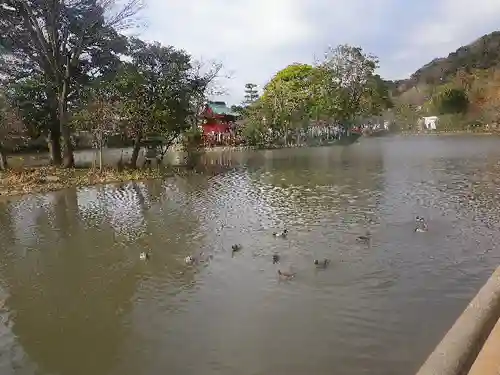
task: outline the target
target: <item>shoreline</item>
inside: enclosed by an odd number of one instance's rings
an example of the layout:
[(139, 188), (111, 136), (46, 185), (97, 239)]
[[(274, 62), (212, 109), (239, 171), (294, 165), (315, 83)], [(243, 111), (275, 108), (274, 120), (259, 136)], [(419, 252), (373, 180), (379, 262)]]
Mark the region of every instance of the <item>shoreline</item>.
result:
[(435, 131), (420, 131), (422, 132), (414, 131), (416, 132), (410, 131), (406, 131), (393, 133), (389, 133), (389, 135), (414, 136), (429, 136), (450, 135), (467, 135), (490, 136), (500, 136), (500, 132), (484, 131), (475, 131), (459, 130), (451, 131), (445, 130), (441, 131), (437, 130)]
[[(66, 169), (58, 167), (44, 165), (42, 166), (18, 167), (0, 173), (0, 203), (9, 199), (26, 195), (45, 193), (66, 189), (100, 185), (138, 181), (155, 180), (184, 175), (199, 172), (187, 170), (180, 166), (173, 166), (158, 168), (144, 168), (132, 169), (126, 168), (120, 171), (112, 167), (106, 167), (101, 171), (94, 167), (81, 167)], [(430, 132), (406, 132), (390, 133), (386, 136), (435, 136), (456, 135), (500, 136), (500, 132), (445, 131), (432, 131)], [(286, 148), (292, 148), (315, 147), (306, 145), (289, 145), (270, 148), (261, 148), (253, 146), (217, 146), (204, 149), (204, 153), (219, 152), (239, 152), (251, 150), (276, 150)]]
[(92, 168), (76, 168), (66, 169), (49, 166), (44, 167), (35, 167), (20, 169), (14, 169), (3, 172), (0, 172), (0, 203), (10, 199), (27, 195), (45, 193), (71, 188), (75, 188), (108, 184), (161, 179), (175, 176), (177, 174), (173, 170), (145, 169), (124, 169), (122, 172), (111, 168), (107, 168), (102, 171)]
[[(443, 130), (441, 131), (428, 131), (416, 132), (418, 131), (389, 132), (379, 137), (370, 135), (363, 135), (358, 139), (360, 140), (364, 138), (378, 138), (394, 136), (429, 136), (452, 135), (466, 135), (489, 136), (500, 136), (500, 132), (484, 131), (471, 131), (461, 130), (453, 131)], [(323, 147), (334, 146), (329, 144), (319, 145), (295, 144), (291, 145), (279, 145), (267, 147), (251, 146), (224, 146), (206, 147), (203, 152), (237, 151), (263, 151), (285, 149), (296, 148), (319, 147)]]

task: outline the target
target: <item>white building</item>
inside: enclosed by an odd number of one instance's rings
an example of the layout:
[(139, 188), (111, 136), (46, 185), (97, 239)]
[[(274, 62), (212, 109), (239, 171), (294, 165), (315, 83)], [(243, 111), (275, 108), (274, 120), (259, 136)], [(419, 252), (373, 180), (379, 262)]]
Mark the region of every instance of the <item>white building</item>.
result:
[(436, 130), (436, 126), (438, 122), (438, 116), (430, 116), (428, 117), (423, 117), (423, 124), (425, 129), (430, 130)]

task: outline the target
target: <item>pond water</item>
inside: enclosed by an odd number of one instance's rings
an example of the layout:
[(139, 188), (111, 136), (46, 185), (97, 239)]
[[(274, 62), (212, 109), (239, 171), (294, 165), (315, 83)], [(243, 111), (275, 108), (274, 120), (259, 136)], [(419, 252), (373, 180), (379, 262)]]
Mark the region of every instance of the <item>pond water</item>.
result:
[[(134, 375), (139, 374), (211, 374), (272, 375), (335, 374), (408, 375), (416, 371), (500, 261), (498, 224), (500, 219), (500, 139), (489, 137), (438, 137), (369, 138), (349, 147), (326, 147), (207, 155), (207, 164), (224, 164), (219, 173), (149, 182), (66, 190), (52, 194), (23, 197), (0, 205), (0, 374)], [(194, 266), (185, 266), (184, 257), (202, 252), (214, 258)], [(416, 215), (425, 216), (429, 225), (428, 233), (414, 233)], [(279, 280), (277, 270), (297, 272), (293, 280)], [(312, 260), (330, 258), (328, 269), (316, 269)], [(356, 238), (369, 230), (372, 234), (371, 244), (359, 243)], [(288, 238), (273, 238), (272, 232), (288, 228)], [(149, 261), (139, 260), (140, 251), (150, 251)], [(231, 245), (240, 243), (243, 249), (232, 256)], [(272, 264), (273, 253), (281, 254), (280, 264)]]

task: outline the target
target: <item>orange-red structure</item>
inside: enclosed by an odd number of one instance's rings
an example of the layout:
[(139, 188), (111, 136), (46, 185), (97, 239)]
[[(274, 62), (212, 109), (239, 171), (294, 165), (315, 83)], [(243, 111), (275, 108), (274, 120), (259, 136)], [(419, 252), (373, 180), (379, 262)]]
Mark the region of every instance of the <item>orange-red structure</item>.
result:
[(234, 112), (229, 108), (227, 107), (225, 102), (217, 101), (207, 103), (202, 114), (204, 121), (202, 126), (204, 135), (214, 135), (230, 133), (234, 130), (235, 122), (238, 116), (238, 114)]

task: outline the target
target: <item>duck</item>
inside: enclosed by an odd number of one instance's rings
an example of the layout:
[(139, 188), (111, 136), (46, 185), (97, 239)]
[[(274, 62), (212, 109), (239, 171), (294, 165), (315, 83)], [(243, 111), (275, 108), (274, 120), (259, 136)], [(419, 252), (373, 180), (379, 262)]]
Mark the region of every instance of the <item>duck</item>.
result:
[(148, 260), (150, 257), (149, 253), (142, 251), (144, 252), (141, 252), (139, 257), (141, 261), (142, 260)]
[(273, 264), (275, 264), (279, 263), (280, 259), (280, 255), (278, 254), (273, 254), (272, 258), (273, 262)]
[(417, 232), (427, 232), (428, 230), (428, 226), (426, 221), (423, 217), (419, 216), (417, 216), (416, 219), (416, 226), (414, 231)]
[(426, 223), (424, 222), (422, 222), (418, 225), (417, 226), (414, 231), (417, 232), (426, 232), (428, 231), (428, 227)]
[(318, 267), (316, 268), (327, 268), (330, 262), (330, 260), (325, 258), (326, 259), (319, 261), (321, 260), (317, 260), (319, 259), (314, 260), (314, 264)]
[(281, 279), (290, 279), (294, 278), (296, 274), (294, 272), (290, 272), (278, 270), (278, 274)]
[(369, 242), (371, 239), (371, 235), (370, 231), (367, 231), (365, 235), (361, 235), (356, 238), (357, 241), (360, 242)]
[(190, 255), (186, 257), (185, 258), (184, 260), (187, 265), (191, 265), (195, 263), (196, 262), (196, 258), (193, 256)]
[(240, 251), (242, 249), (242, 245), (240, 244), (233, 244), (232, 247), (232, 251), (233, 253), (236, 252)]
[(273, 236), (276, 237), (281, 237), (285, 238), (287, 236), (288, 232), (288, 231), (289, 230), (285, 229), (281, 232), (273, 232)]

